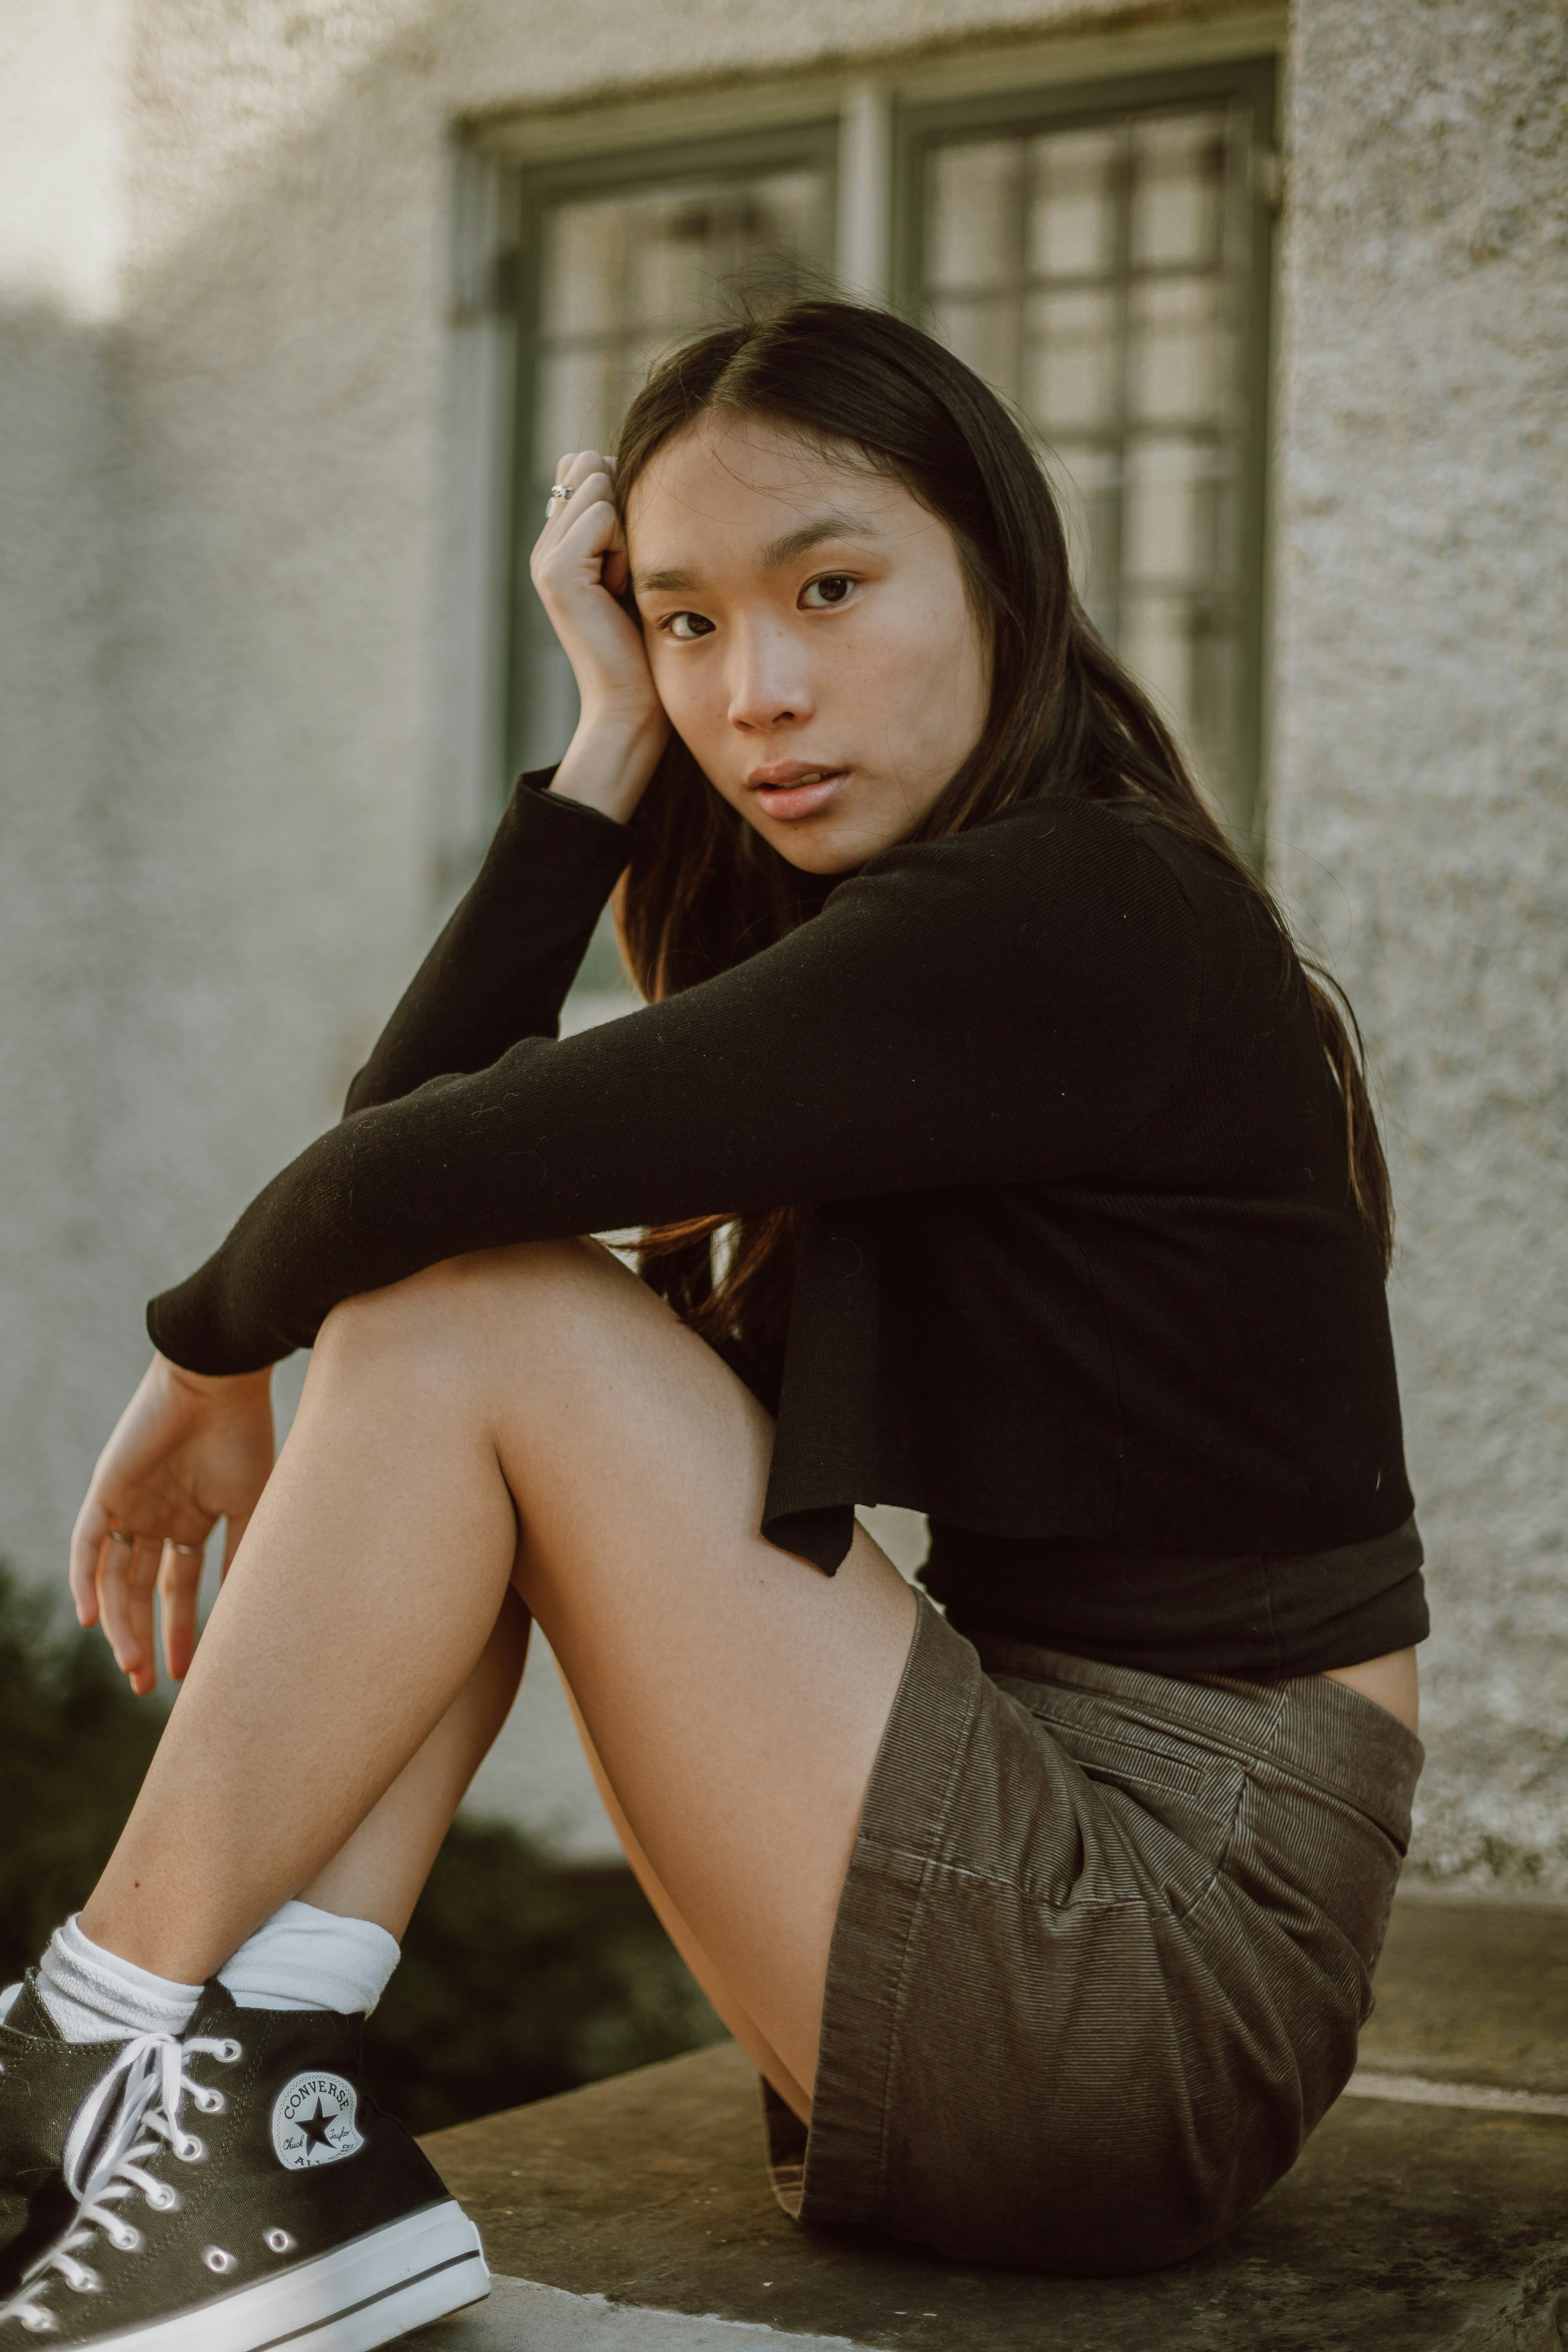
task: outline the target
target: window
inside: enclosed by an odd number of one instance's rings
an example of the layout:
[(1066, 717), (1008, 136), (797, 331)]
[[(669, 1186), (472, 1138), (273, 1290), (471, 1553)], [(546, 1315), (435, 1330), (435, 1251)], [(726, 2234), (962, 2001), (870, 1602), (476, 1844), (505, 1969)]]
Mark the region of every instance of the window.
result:
[(1073, 540), (1080, 593), (1100, 631), (1154, 697), (1239, 835), (1249, 833), (1258, 763), (1265, 305), (1253, 159), (1268, 84), (1254, 73), (1238, 88), (1097, 106), (1082, 97), (975, 119), (917, 115), (905, 133), (906, 305), (1022, 411), (1042, 440)]
[(842, 170), (840, 119), (680, 148), (558, 164), (521, 173), (517, 574), (510, 732), (513, 768), (558, 757), (574, 715), (572, 683), (527, 582), (526, 555), (560, 450), (611, 442), (626, 399), (652, 355), (724, 312), (738, 294), (825, 281), (847, 247), (835, 215), (839, 188), (880, 173), (887, 282), (897, 306), (941, 336), (1019, 408), (1038, 435), (1067, 514), (1079, 587), (1096, 624), (1162, 706), (1239, 837), (1252, 833), (1259, 767), (1269, 218), (1258, 157), (1272, 152), (1273, 63), (1249, 61), (1099, 85), (949, 100), (891, 89), (870, 97), (893, 131)]

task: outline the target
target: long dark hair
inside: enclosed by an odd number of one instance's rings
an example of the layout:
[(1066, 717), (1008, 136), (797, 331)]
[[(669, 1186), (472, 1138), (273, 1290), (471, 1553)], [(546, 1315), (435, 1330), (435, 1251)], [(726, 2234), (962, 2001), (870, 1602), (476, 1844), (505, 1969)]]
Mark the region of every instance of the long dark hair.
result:
[[(657, 451), (707, 413), (766, 417), (826, 451), (894, 478), (951, 530), (990, 650), (990, 707), (981, 738), (911, 838), (942, 838), (1034, 793), (1059, 793), (1140, 806), (1223, 865), (1287, 943), (1287, 925), (1262, 882), (1233, 846), (1159, 714), (1093, 629), (1072, 588), (1064, 529), (1035, 450), (999, 397), (942, 346), (893, 315), (815, 297), (701, 335), (659, 363), (631, 404), (620, 436), (616, 474), (621, 509)], [(645, 998), (663, 998), (740, 962), (816, 913), (833, 881), (795, 870), (710, 787), (686, 745), (673, 737), (639, 810), (636, 848), (616, 905), (623, 953)], [(648, 1231), (641, 1241), (645, 1272), (702, 1335), (763, 1367), (777, 1353), (793, 1289), (799, 1210), (784, 1204), (733, 1220), (722, 1214)], [(1343, 1107), (1350, 1193), (1376, 1239), (1386, 1272), (1392, 1244), (1392, 1197), (1352, 1014), (1326, 974), (1303, 966), (1320, 1040)], [(725, 1263), (714, 1271), (711, 1237), (728, 1226)]]

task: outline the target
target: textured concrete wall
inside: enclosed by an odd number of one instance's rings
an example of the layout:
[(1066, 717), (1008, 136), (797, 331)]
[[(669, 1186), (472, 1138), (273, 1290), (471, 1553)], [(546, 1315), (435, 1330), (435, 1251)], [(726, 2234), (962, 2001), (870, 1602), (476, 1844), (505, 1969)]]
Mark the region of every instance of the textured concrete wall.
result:
[(112, 390), (113, 337), (123, 225), (120, 191), (128, 12), (119, 0), (9, 0), (0, 10), (0, 1553), (36, 1571), (61, 1561), (61, 1538), (120, 1375), (105, 1380), (94, 1354), (102, 1305), (122, 1287), (115, 1171), (101, 1156), (101, 1011), (117, 981), (105, 950), (105, 917), (112, 898), (117, 786), (110, 757), (108, 665), (114, 572), (119, 462)]
[[(1194, 18), (1201, 10), (1074, 0), (599, 0), (588, 10), (500, 0), (0, 0), (0, 99), (18, 110), (0, 145), (0, 332), (5, 339), (0, 670), (6, 833), (0, 882), (0, 1551), (50, 1577), (92, 1455), (142, 1360), (141, 1297), (189, 1265), (277, 1162), (322, 1124), (429, 928), (454, 758), (441, 688), (453, 121), (488, 110), (895, 50), (933, 37)], [(1422, 1866), (1568, 1885), (1555, 1706), (1568, 1696), (1562, 1522), (1568, 1246), (1563, 1201), (1563, 26), (1559, 0), (1301, 0), (1293, 40), (1280, 434), (1275, 840), (1280, 872), (1358, 997), (1390, 1112), (1405, 1236), (1396, 1291), (1412, 1445), (1438, 1602)]]
[(1417, 1863), (1424, 1873), (1568, 1892), (1568, 15), (1551, 0), (1298, 0), (1292, 44), (1279, 476), (1278, 730), (1273, 829), (1278, 871), (1352, 988), (1381, 1086), (1402, 1223), (1394, 1299), (1412, 1467), (1429, 1556), (1436, 1634), (1424, 1657), (1429, 1767), (1421, 1806)]

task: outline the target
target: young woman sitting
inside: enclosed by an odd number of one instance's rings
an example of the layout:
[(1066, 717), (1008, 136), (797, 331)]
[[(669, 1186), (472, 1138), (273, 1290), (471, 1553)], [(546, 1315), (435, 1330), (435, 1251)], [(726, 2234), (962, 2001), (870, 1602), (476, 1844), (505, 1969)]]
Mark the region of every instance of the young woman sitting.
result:
[[(590, 450), (561, 461), (532, 574), (581, 688), (582, 721), (558, 769), (521, 779), (484, 865), (352, 1087), (345, 1117), (262, 1192), (211, 1260), (149, 1310), (156, 1357), (97, 1466), (72, 1546), (73, 1592), (139, 1691), (153, 1686), (153, 1588), (180, 1697), (118, 1849), (82, 1914), (59, 1930), (0, 2028), (0, 2171), (11, 2249), (0, 2336), (169, 2351), (368, 2347), (484, 2291), (477, 2235), (412, 2143), (358, 2092), (356, 2042), (456, 1805), (510, 1706), (535, 1617), (560, 1663), (631, 1867), (765, 2084), (774, 2187), (794, 2215), (894, 2232), (964, 2260), (1062, 2273), (1130, 2273), (1182, 2259), (1226, 2231), (1289, 2167), (1352, 2070), (1419, 1772), (1415, 1646), (1427, 1630), (1384, 1292), (1392, 1217), (1379, 1141), (1344, 1020), (1202, 798), (1167, 728), (1084, 619), (1039, 462), (1000, 401), (944, 349), (888, 315), (813, 300), (700, 338), (660, 366), (631, 407), (615, 466)], [(611, 894), (644, 1009), (559, 1043), (560, 1006)], [(930, 1515), (925, 1595), (910, 1589), (853, 1514), (879, 1500)], [(293, 1431), (273, 1466), (269, 1367), (314, 1348)], [(222, 1517), (232, 1569), (192, 1659), (201, 1547)], [(642, 1279), (589, 1235), (640, 1228)]]

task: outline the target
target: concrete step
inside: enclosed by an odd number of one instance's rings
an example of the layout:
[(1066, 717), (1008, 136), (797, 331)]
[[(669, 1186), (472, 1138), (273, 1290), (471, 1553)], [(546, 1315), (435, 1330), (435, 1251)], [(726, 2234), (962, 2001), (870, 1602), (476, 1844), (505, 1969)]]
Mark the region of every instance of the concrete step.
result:
[(773, 2352), (845, 2346), (888, 2352), (1555, 2352), (1568, 2342), (1568, 1911), (1404, 1898), (1397, 1903), (1357, 2077), (1289, 2176), (1228, 2240), (1195, 2262), (1138, 2280), (1072, 2282), (967, 2269), (882, 2240), (797, 2230), (774, 2206), (763, 2175), (755, 2076), (731, 2043), (435, 2136), (425, 2145), (482, 2230), (498, 2284), (489, 2303), (406, 2339), (437, 2352)]

